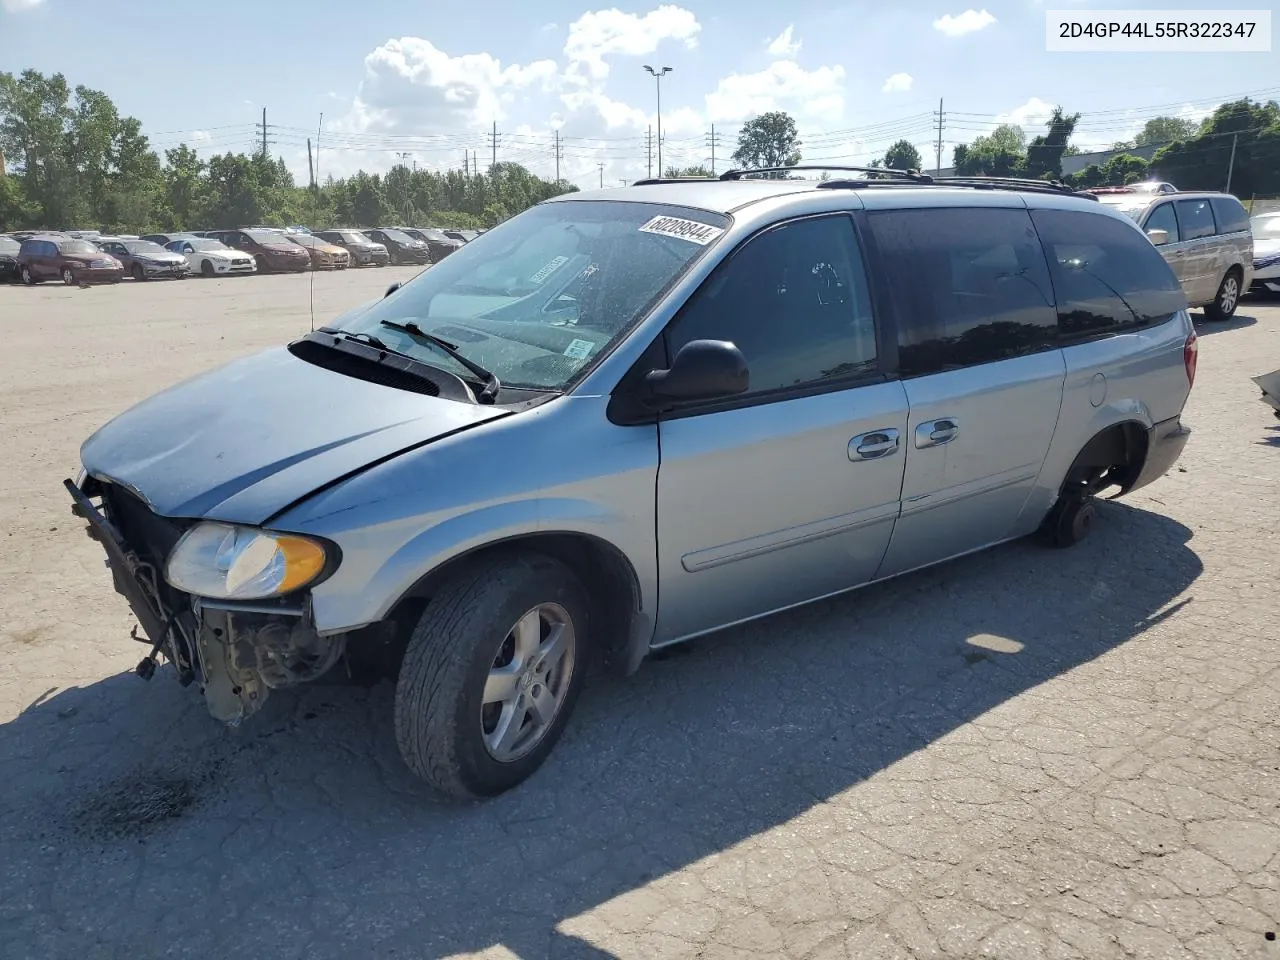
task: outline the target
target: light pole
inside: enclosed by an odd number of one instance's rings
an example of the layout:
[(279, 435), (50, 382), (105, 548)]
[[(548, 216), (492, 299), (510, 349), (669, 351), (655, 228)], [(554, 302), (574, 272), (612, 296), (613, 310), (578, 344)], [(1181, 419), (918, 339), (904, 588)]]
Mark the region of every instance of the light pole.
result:
[(659, 178), (664, 176), (662, 161), (662, 138), (661, 115), (661, 78), (674, 69), (669, 66), (665, 66), (658, 70), (649, 65), (644, 65), (644, 69), (655, 78), (657, 90), (657, 135), (658, 143), (657, 148), (658, 158)]

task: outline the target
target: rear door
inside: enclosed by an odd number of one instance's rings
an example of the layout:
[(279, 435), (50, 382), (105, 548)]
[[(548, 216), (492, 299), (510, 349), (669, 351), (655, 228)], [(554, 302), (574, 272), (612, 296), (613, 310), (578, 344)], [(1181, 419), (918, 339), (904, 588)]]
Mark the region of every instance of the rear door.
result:
[(1218, 268), (1218, 241), (1216, 237), (1216, 225), (1209, 198), (1183, 199), (1175, 201), (1180, 233), (1185, 249), (1186, 274), (1183, 286), (1192, 305), (1202, 305), (1214, 300), (1220, 279)]
[(1026, 207), (1013, 207), (894, 209), (868, 213), (898, 333), (898, 366), (911, 412), (902, 444), (905, 462), (901, 512), (878, 577), (897, 574), (1018, 535), (1017, 519), (1040, 474), (1057, 423), (1066, 369), (1057, 342), (1057, 318), (1047, 263)]
[(866, 270), (850, 216), (833, 214), (785, 222), (749, 239), (708, 278), (667, 328), (668, 357), (692, 339), (720, 339), (735, 342), (747, 360), (751, 386), (746, 394), (712, 404), (688, 405), (659, 421), (660, 464), (657, 482), (657, 535), (660, 595), (655, 642), (660, 644), (854, 587), (872, 578), (892, 534), (902, 477), (907, 408), (903, 385), (882, 372)]

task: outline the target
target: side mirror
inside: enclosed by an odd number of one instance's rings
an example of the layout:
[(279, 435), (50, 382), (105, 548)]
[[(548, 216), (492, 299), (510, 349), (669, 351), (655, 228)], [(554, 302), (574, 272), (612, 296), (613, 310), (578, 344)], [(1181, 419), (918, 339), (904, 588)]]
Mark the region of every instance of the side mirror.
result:
[(687, 343), (678, 351), (669, 369), (650, 371), (644, 378), (648, 405), (661, 405), (668, 402), (685, 402), (718, 399), (741, 394), (749, 388), (749, 371), (743, 354), (732, 342), (717, 340), (695, 340)]
[(1163, 245), (1169, 243), (1169, 231), (1162, 229), (1154, 228), (1146, 231), (1147, 235), (1154, 245)]
[(395, 282), (388, 287), (383, 298), (388, 297), (398, 290), (401, 286), (401, 282)]

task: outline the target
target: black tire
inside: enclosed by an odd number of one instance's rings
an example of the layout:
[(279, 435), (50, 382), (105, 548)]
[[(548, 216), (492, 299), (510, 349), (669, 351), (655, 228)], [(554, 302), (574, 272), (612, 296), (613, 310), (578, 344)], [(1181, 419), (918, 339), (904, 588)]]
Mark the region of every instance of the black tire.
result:
[(145, 272), (142, 266), (136, 263), (131, 270), (132, 276), (135, 281), (143, 281), (146, 279)]
[(1226, 274), (1221, 282), (1213, 302), (1205, 306), (1204, 312), (1207, 319), (1215, 321), (1225, 321), (1230, 319), (1236, 311), (1242, 293), (1241, 288), (1241, 274), (1234, 266)]
[(265, 258), (260, 255), (255, 255), (254, 259), (257, 266), (257, 271), (260, 273), (264, 273), (269, 272), (269, 266)]
[(205, 278), (212, 278), (215, 274), (215, 270), (210, 261), (206, 259), (201, 261), (200, 274)]
[(63, 266), (61, 273), (62, 282), (66, 285), (75, 285), (76, 281), (74, 270), (69, 266)]
[[(589, 634), (587, 594), (579, 579), (563, 563), (537, 553), (502, 557), (477, 565), (443, 585), (433, 596), (411, 637), (398, 675), (395, 704), (395, 726), (399, 750), (408, 768), (442, 794), (460, 800), (494, 796), (515, 787), (538, 769), (561, 736), (579, 694), (588, 665)], [(513, 625), (527, 611), (543, 603), (558, 603), (568, 614), (574, 630), (574, 660), (563, 701), (543, 736), (528, 753), (508, 763), (493, 758), (484, 742), (481, 722), (483, 691), (488, 674)]]
[(1042, 532), (1046, 541), (1052, 546), (1060, 548), (1070, 547), (1084, 540), (1093, 528), (1096, 517), (1096, 501), (1094, 497), (1071, 492), (1063, 494), (1046, 519)]
[(37, 284), (39, 282), (28, 266), (23, 265), (20, 272), (20, 278), (23, 284), (29, 286)]

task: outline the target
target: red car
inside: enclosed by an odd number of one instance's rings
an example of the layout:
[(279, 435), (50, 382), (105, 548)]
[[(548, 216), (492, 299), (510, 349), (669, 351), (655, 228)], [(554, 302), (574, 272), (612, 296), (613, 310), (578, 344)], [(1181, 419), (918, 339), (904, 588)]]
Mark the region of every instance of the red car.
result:
[(90, 241), (63, 236), (39, 235), (23, 241), (17, 257), (17, 268), (21, 280), (28, 285), (43, 281), (61, 279), (65, 284), (119, 282), (125, 273), (120, 261), (105, 253)]
[(196, 235), (219, 240), (226, 246), (246, 252), (254, 258), (259, 272), (302, 272), (311, 268), (311, 255), (306, 249), (290, 241), (286, 235), (279, 231), (270, 229), (247, 228), (245, 229), (215, 230), (202, 232)]

